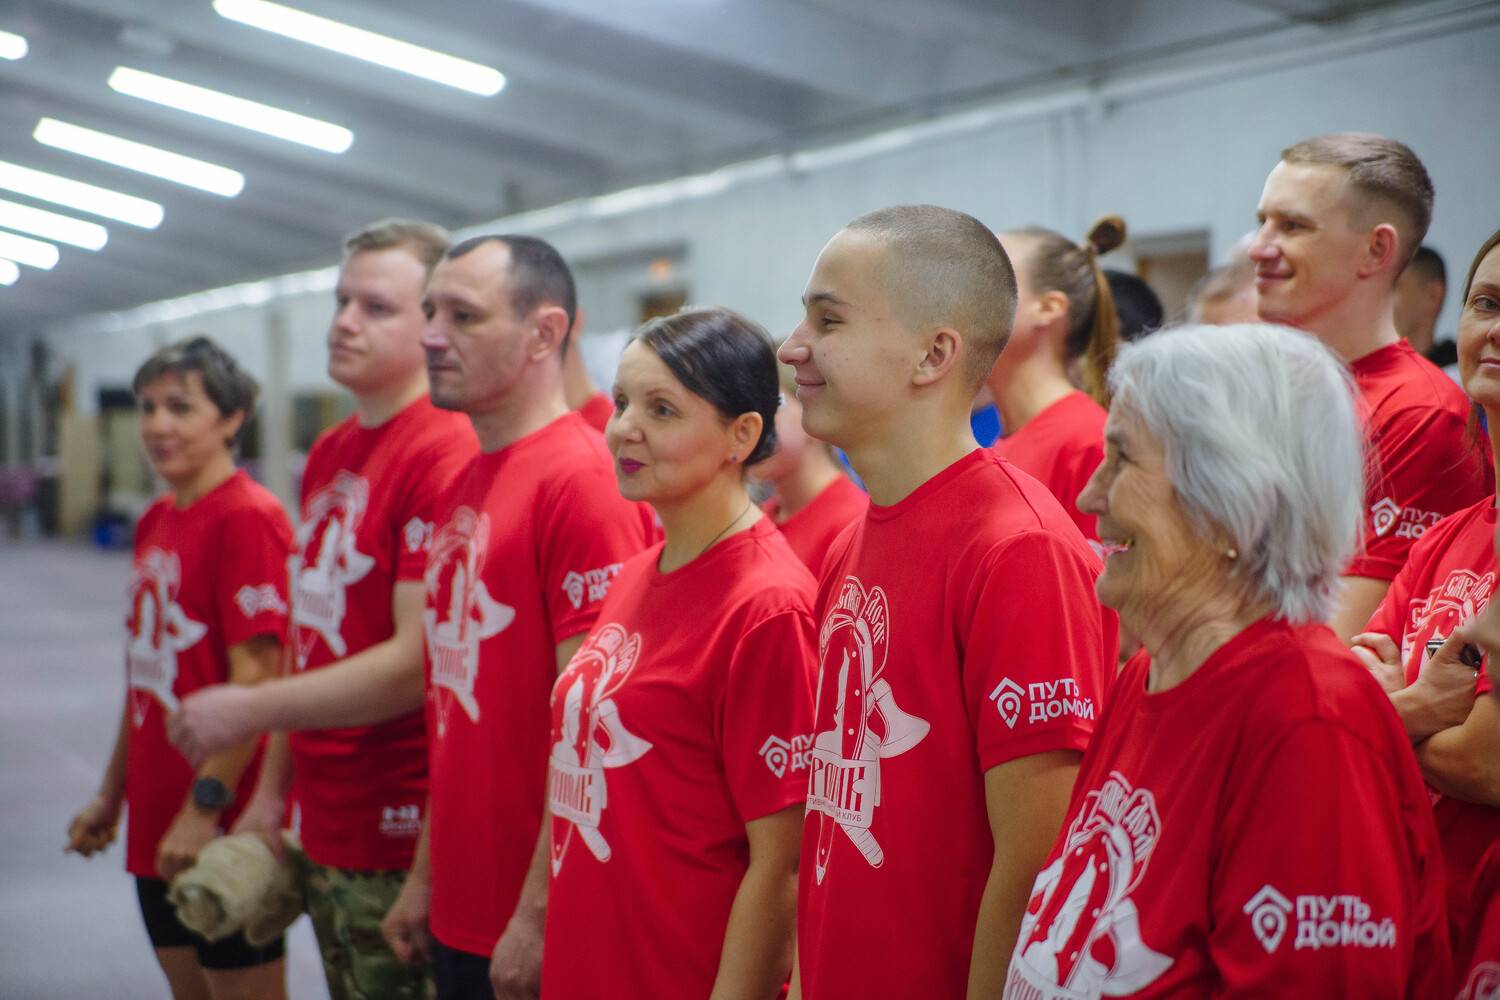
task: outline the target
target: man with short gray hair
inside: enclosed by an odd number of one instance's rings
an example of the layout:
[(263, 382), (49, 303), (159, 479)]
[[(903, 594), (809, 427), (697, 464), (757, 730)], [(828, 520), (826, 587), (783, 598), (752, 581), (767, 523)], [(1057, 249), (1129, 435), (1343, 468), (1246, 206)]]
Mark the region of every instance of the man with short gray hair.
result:
[(1393, 290), (1397, 279), (1422, 242), (1432, 215), (1433, 186), (1424, 166), (1410, 149), (1396, 140), (1368, 133), (1339, 133), (1308, 138), (1285, 149), (1266, 181), (1258, 209), (1260, 228), (1250, 249), (1260, 318), (1312, 332), (1349, 365), (1369, 412), (1369, 443), (1376, 471), (1367, 485), (1363, 550), (1345, 571), (1342, 603), (1329, 623), (1345, 641), (1364, 627), (1400, 569), (1413, 542), (1436, 521), (1481, 499), (1493, 489), (1487, 460), (1465, 433), (1470, 404), (1461, 389), (1399, 337), (1394, 321)]

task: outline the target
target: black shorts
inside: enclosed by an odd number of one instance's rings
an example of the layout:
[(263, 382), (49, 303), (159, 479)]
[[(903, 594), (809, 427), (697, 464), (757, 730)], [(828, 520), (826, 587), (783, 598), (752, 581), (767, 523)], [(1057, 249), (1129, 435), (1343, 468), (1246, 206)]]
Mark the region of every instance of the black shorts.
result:
[(470, 953), (451, 948), (434, 939), (431, 942), (432, 969), (438, 1000), (493, 1000), (494, 994), (489, 974), (490, 957)]
[(212, 970), (233, 970), (253, 967), (281, 959), (284, 955), (284, 939), (279, 939), (265, 948), (255, 948), (239, 933), (216, 942), (210, 942), (181, 923), (166, 896), (167, 884), (161, 879), (137, 877), (136, 882), (139, 903), (149, 938), (154, 948), (190, 947), (194, 949), (200, 966)]

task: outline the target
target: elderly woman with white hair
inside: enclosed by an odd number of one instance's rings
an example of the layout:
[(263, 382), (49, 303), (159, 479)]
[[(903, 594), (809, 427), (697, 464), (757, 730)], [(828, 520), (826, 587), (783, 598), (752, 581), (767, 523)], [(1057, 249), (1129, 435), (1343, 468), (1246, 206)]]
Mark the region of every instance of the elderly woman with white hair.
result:
[(1187, 327), (1124, 347), (1112, 371), (1105, 458), (1078, 501), (1094, 516), (1109, 555), (1096, 592), (1144, 646), (1121, 672), (1081, 766), (1064, 829), (1034, 884), (1009, 971), (1006, 997), (1194, 996), (1401, 997), (1442, 995), (1450, 969), (1437, 834), (1408, 742), (1380, 687), (1326, 626), (1340, 572), (1356, 546), (1363, 485), (1362, 437), (1350, 379), (1342, 365), (1315, 340), (1283, 327), (1245, 325), (1227, 328)]

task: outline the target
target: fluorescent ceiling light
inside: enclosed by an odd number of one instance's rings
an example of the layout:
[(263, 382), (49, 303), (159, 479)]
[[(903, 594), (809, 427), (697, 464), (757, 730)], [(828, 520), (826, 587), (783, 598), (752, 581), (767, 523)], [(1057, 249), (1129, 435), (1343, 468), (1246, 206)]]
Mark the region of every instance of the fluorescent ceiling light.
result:
[(11, 60), (18, 60), (26, 56), (29, 50), (29, 44), (23, 36), (0, 30), (0, 58)]
[(0, 258), (0, 285), (8, 286), (13, 284), (19, 279), (19, 267), (14, 263), (6, 259)]
[(483, 96), (493, 96), (505, 86), (506, 77), (496, 69), (265, 0), (214, 0), (213, 6), (221, 16), (244, 24)]
[(162, 221), (164, 208), (158, 203), (6, 162), (0, 160), (0, 189), (6, 189), (31, 197), (59, 204), (148, 229), (155, 229)]
[(105, 227), (94, 223), (0, 199), (0, 227), (23, 232), (95, 251), (100, 249), (107, 243), (108, 233)]
[(244, 175), (228, 168), (50, 118), (42, 118), (34, 130), (34, 138), (43, 144), (100, 160), (223, 196), (234, 197), (244, 189)]
[(46, 270), (52, 269), (58, 261), (59, 251), (55, 245), (6, 232), (0, 231), (0, 257), (36, 268)]
[(122, 66), (115, 69), (108, 80), (109, 86), (117, 92), (329, 152), (342, 154), (353, 142), (353, 132), (341, 126), (194, 85)]

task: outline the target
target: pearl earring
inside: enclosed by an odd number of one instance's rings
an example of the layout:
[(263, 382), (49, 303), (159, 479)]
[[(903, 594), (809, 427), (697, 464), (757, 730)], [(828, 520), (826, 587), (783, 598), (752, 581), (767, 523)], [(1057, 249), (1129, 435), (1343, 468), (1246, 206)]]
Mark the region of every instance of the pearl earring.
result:
[(1230, 547), (1225, 551), (1225, 555), (1230, 561), (1237, 560), (1239, 555), (1238, 551), (1234, 547)]

